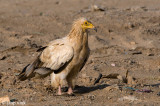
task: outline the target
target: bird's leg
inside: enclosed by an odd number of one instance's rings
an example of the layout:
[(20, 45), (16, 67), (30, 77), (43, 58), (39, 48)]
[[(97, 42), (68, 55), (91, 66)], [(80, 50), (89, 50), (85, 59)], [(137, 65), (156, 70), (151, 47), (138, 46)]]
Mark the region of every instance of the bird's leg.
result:
[(62, 95), (61, 86), (62, 85), (59, 85), (58, 90), (57, 96), (58, 95)]
[(73, 76), (68, 76), (67, 79), (68, 89), (67, 94), (71, 96), (74, 96), (74, 91), (73, 93), (74, 86), (74, 82), (73, 84), (74, 79), (73, 81)]
[(68, 84), (68, 92), (66, 92), (70, 95), (73, 94), (73, 89), (72, 84)]

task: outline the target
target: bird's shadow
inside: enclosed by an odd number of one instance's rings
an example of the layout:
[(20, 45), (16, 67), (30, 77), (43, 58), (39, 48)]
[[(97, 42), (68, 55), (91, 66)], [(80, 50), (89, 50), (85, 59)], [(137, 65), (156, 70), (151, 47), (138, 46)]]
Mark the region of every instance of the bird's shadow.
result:
[(101, 85), (99, 85), (87, 87), (83, 86), (76, 86), (74, 90), (75, 93), (78, 93), (83, 94), (91, 92), (99, 89), (103, 89), (111, 85), (105, 84)]

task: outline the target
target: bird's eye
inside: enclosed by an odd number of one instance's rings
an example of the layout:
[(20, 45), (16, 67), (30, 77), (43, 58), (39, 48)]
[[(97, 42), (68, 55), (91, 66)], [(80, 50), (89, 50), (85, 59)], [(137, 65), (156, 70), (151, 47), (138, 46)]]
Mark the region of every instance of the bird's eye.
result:
[(87, 22), (85, 22), (85, 25), (87, 25)]

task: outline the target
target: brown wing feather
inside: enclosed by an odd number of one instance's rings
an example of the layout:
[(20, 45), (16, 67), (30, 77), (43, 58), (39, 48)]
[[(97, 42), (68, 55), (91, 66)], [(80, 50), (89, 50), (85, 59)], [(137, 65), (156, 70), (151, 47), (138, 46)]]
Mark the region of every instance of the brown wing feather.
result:
[(36, 52), (40, 52), (44, 50), (47, 46), (39, 48)]
[(34, 70), (38, 67), (41, 62), (39, 59), (39, 55), (32, 63), (27, 65), (22, 71), (19, 75), (18, 78), (19, 79), (22, 81), (27, 80), (25, 79), (31, 78), (35, 76)]

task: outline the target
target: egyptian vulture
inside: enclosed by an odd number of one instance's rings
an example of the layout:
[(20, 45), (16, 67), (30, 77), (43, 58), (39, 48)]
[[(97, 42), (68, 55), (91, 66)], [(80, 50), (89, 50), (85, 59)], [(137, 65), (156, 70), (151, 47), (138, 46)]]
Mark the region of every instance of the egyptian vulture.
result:
[(66, 92), (70, 95), (73, 94), (73, 91), (75, 79), (78, 73), (82, 69), (86, 62), (89, 56), (88, 37), (88, 29), (96, 29), (90, 21), (89, 21), (85, 18), (79, 18), (74, 22), (71, 30), (67, 36), (60, 39), (55, 39), (57, 40), (52, 41), (45, 47), (39, 49), (38, 51), (42, 51), (41, 52), (37, 58), (30, 64), (29, 64), (23, 69), (18, 78), (22, 81), (26, 80), (27, 79), (35, 77), (36, 78), (43, 78), (51, 74), (51, 85), (56, 88), (58, 88), (57, 96), (58, 95), (62, 95), (61, 88), (65, 80), (67, 82), (68, 86), (68, 92)]

